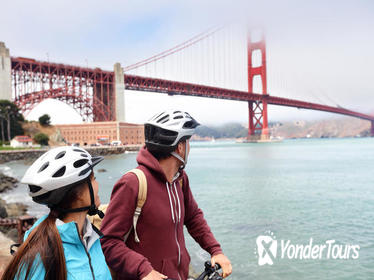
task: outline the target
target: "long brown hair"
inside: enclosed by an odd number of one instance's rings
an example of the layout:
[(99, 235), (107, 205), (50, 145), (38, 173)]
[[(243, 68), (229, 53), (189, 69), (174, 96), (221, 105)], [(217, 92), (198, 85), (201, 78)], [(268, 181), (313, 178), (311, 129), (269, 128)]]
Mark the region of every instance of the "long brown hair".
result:
[[(6, 268), (2, 277), (1, 280), (20, 279), (27, 279), (33, 275), (37, 266), (41, 265), (40, 260), (44, 266), (45, 272), (45, 280), (67, 280), (67, 272), (64, 251), (61, 238), (55, 223), (57, 218), (63, 219), (64, 215), (55, 210), (51, 210), (47, 218), (38, 225), (29, 235), (23, 244), (19, 248), (16, 254)], [(88, 184), (84, 182), (72, 188), (67, 194), (63, 200), (58, 206), (62, 208), (70, 209), (75, 201), (79, 200), (84, 189)], [(88, 178), (92, 179), (92, 175)]]

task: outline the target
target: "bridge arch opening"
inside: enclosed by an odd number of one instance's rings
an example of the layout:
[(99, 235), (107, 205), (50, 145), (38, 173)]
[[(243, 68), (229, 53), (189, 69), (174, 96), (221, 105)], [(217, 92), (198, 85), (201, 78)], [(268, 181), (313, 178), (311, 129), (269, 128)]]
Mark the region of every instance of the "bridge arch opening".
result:
[(252, 67), (258, 67), (262, 66), (262, 51), (259, 49), (252, 51)]
[(254, 76), (253, 77), (253, 93), (263, 94), (262, 93), (263, 88), (262, 85), (262, 80), (261, 75), (256, 75)]
[(48, 114), (51, 118), (51, 122), (54, 124), (64, 124), (81, 123), (84, 121), (83, 118), (76, 109), (73, 108), (73, 106), (69, 105), (65, 102), (50, 98), (44, 100), (39, 103), (32, 109), (28, 113), (25, 117), (28, 120), (33, 120), (38, 121), (39, 117), (44, 114)]

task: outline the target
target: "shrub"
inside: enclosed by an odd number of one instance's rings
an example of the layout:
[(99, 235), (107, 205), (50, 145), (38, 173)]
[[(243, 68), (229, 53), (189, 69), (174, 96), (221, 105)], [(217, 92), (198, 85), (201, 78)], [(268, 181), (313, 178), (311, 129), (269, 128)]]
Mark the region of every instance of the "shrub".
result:
[(42, 133), (39, 133), (34, 136), (34, 141), (41, 145), (48, 145), (49, 138), (46, 134)]
[(50, 124), (50, 116), (47, 114), (45, 114), (39, 117), (39, 121), (40, 125), (45, 126), (51, 125)]

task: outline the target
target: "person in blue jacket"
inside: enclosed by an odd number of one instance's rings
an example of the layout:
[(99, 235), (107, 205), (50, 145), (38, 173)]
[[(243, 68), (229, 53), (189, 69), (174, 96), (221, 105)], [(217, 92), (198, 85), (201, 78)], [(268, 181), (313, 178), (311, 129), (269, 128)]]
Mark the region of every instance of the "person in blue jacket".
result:
[(28, 185), (30, 195), (34, 202), (46, 205), (50, 208), (49, 214), (44, 216), (37, 221), (30, 230), (26, 232), (24, 242), (19, 248), (3, 274), (2, 279), (52, 279), (56, 280), (77, 279), (112, 279), (101, 248), (100, 241), (101, 233), (89, 221), (86, 214), (104, 216), (98, 209), (100, 201), (98, 194), (98, 184), (94, 176), (93, 167), (101, 161), (103, 157), (92, 157), (88, 152), (81, 148), (65, 146), (52, 149), (43, 154), (29, 167), (21, 181)]

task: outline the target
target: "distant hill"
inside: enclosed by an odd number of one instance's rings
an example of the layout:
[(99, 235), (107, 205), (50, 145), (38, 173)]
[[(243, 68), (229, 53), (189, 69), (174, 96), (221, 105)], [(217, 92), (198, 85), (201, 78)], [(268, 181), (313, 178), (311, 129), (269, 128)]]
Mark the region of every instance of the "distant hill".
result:
[[(303, 121), (287, 122), (283, 123), (279, 122), (273, 123), (269, 123), (269, 128), (272, 136), (278, 136), (284, 138), (315, 138), (346, 137), (354, 137), (359, 136), (364, 137), (369, 135), (370, 131), (370, 122), (354, 118), (347, 117), (343, 117), (338, 119), (314, 121)], [(213, 138), (217, 139), (222, 138), (236, 138), (247, 137), (248, 129), (239, 123), (228, 123), (220, 126), (199, 126), (196, 130), (193, 140), (209, 140)]]
[(354, 137), (360, 136), (361, 137), (369, 136), (370, 132), (370, 122), (364, 120), (353, 118), (347, 117), (343, 117), (338, 119), (314, 121), (299, 121), (275, 124), (271, 127), (270, 131), (273, 136), (279, 136), (285, 138), (331, 138)]
[(229, 123), (219, 126), (200, 126), (196, 128), (195, 134), (202, 138), (208, 137), (209, 138), (236, 138), (245, 137), (247, 134), (247, 128), (238, 123)]

